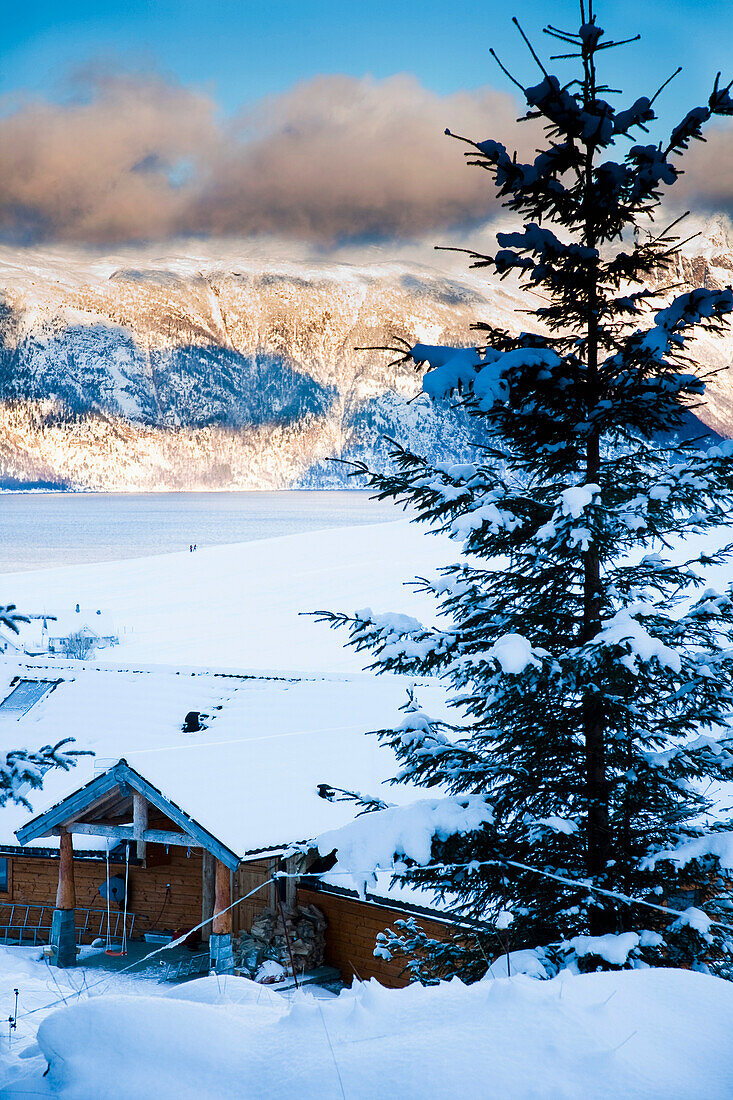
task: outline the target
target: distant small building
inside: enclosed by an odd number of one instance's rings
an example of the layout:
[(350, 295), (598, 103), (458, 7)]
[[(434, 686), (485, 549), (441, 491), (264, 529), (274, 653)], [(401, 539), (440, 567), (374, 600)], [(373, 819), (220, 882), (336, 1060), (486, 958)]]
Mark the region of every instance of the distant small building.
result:
[(12, 639), (2, 632), (0, 632), (0, 653), (7, 654), (24, 654), (23, 646), (18, 641), (16, 637)]
[(77, 604), (77, 610), (69, 612), (64, 611), (48, 619), (46, 653), (85, 658), (96, 651), (108, 648), (119, 644), (119, 637), (113, 623), (99, 610), (91, 612), (82, 611)]
[(0, 653), (5, 652), (24, 654), (29, 656), (62, 655), (67, 657), (86, 658), (96, 652), (119, 644), (119, 635), (114, 623), (100, 610), (83, 610), (78, 603), (74, 610), (51, 613), (46, 611), (33, 613), (25, 612), (26, 621), (19, 624), (19, 635), (10, 637), (7, 633), (0, 633)]

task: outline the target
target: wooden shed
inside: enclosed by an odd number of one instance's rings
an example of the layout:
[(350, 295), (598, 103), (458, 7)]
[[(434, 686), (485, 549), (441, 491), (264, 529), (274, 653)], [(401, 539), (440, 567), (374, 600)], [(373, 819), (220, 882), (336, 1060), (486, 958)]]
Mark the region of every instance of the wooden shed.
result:
[[(353, 813), (349, 805), (319, 798), (319, 785), (334, 780), (347, 786), (375, 788), (393, 772), (394, 757), (363, 732), (391, 715), (402, 700), (401, 684), (374, 685), (374, 679), (337, 677), (332, 681), (191, 672), (139, 672), (68, 668), (54, 664), (27, 666), (7, 680), (5, 700), (22, 684), (28, 711), (0, 707), (0, 731), (29, 745), (75, 735), (78, 747), (94, 751), (69, 772), (50, 772), (32, 810), (11, 806), (0, 811), (0, 933), (27, 920), (49, 930), (58, 966), (74, 965), (78, 940), (90, 941), (105, 926), (105, 901), (100, 892), (111, 875), (125, 879), (125, 931), (136, 937), (191, 930), (207, 944), (211, 965), (225, 971), (236, 965), (233, 950), (267, 912), (319, 912), (326, 917), (325, 960), (345, 977), (376, 977), (387, 984), (404, 984), (399, 966), (373, 956), (376, 934), (407, 913), (416, 914), (432, 935), (443, 936), (448, 925), (439, 913), (389, 897), (389, 890), (363, 899), (317, 880), (273, 879), (275, 871), (289, 870), (282, 857), (288, 846), (345, 823)], [(113, 907), (118, 932), (121, 907)]]

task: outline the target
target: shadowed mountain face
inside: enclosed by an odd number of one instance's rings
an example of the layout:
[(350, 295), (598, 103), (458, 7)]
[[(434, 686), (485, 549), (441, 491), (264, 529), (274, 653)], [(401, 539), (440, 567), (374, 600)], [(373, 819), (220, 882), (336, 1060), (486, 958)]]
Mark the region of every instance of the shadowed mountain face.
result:
[(76, 324), (50, 333), (45, 340), (35, 333), (12, 349), (3, 348), (2, 400), (52, 400), (59, 405), (59, 415), (79, 416), (103, 413), (158, 427), (203, 427), (217, 424), (237, 429), (279, 422), (292, 422), (310, 414), (325, 414), (337, 393), (333, 387), (322, 385), (285, 357), (257, 351), (249, 355), (215, 344), (142, 347), (128, 329), (96, 323), (88, 326)]
[[(404, 340), (466, 344), (477, 319), (516, 330), (524, 319), (514, 311), (527, 305), (515, 287), (469, 276), (456, 279), (416, 265), (272, 264), (268, 270), (230, 260), (218, 266), (190, 256), (133, 269), (100, 259), (85, 263), (4, 250), (0, 257), (0, 484), (39, 483), (109, 490), (312, 487), (344, 484), (348, 472), (331, 458), (361, 458), (384, 465), (390, 437), (437, 458), (463, 460), (474, 455), (479, 429), (458, 411), (432, 406), (419, 393), (419, 380), (410, 366), (390, 364), (390, 355), (359, 349)], [(726, 285), (733, 274), (733, 250), (726, 237), (707, 240), (705, 251), (681, 261), (677, 279), (705, 285)], [(697, 415), (724, 435), (733, 427), (733, 375), (725, 370), (713, 379), (707, 405)], [(700, 342), (693, 353), (712, 368), (727, 368), (733, 358), (733, 339)]]

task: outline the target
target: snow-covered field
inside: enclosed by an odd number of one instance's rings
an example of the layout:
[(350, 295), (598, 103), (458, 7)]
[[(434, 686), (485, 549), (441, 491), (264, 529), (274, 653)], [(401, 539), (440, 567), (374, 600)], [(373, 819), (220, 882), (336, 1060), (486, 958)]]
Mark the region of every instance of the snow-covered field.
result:
[[(609, 1097), (722, 1100), (733, 1095), (733, 983), (680, 970), (642, 970), (579, 976), (564, 972), (549, 982), (518, 975), (464, 987), (459, 982), (391, 991), (369, 982), (325, 1001), (305, 992), (287, 998), (240, 978), (209, 978), (172, 988), (140, 977), (50, 969), (35, 949), (0, 948), (0, 1020), (14, 1013), (14, 988), (19, 990), (18, 1023), (11, 1039), (0, 1031), (0, 1097), (60, 1096), (70, 1100), (164, 1097), (204, 1100), (238, 1096), (368, 1100), (377, 1096), (427, 1100), (450, 1097), (591, 1100)], [(339, 529), (136, 560), (61, 568), (0, 577), (3, 597), (31, 612), (100, 609), (115, 622), (122, 644), (99, 654), (91, 663), (129, 669), (159, 665), (305, 672), (364, 682), (362, 658), (342, 648), (343, 637), (300, 613), (318, 608), (396, 610), (431, 619), (434, 607), (403, 584), (457, 557), (457, 548), (400, 521), (371, 527)]]
[[(12, 1008), (14, 985), (21, 989), (18, 1028), (9, 1047), (5, 1036), (0, 1091), (3, 1097), (59, 1096), (69, 1100), (131, 1100), (174, 1097), (178, 1100), (216, 1100), (238, 1096), (272, 1100), (295, 1096), (324, 1100), (369, 1100), (381, 1096), (412, 1100), (442, 1100), (459, 1095), (467, 1099), (638, 1100), (723, 1100), (733, 1095), (733, 1056), (729, 1031), (733, 1010), (733, 983), (680, 970), (648, 970), (575, 976), (565, 973), (544, 983), (523, 976), (485, 981), (467, 987), (456, 981), (435, 987), (386, 990), (374, 982), (359, 984), (331, 999), (317, 999), (306, 991), (285, 998), (243, 978), (205, 978), (172, 988), (120, 976), (79, 995), (80, 974), (60, 972), (55, 986), (46, 965), (32, 960), (32, 951), (0, 950), (0, 1006)], [(67, 1006), (37, 1009), (67, 994)]]
[(91, 623), (98, 608), (114, 622), (122, 644), (97, 655), (96, 664), (123, 666), (157, 664), (235, 669), (347, 672), (363, 668), (365, 661), (343, 648), (343, 637), (300, 613), (312, 610), (329, 609), (352, 611), (369, 604), (379, 611), (398, 611), (433, 618), (433, 602), (417, 596), (404, 583), (458, 557), (458, 548), (439, 538), (427, 536), (415, 525), (399, 519), (392, 523), (329, 530), (140, 559), (73, 566), (0, 576), (2, 599), (29, 613), (73, 611), (77, 603)]

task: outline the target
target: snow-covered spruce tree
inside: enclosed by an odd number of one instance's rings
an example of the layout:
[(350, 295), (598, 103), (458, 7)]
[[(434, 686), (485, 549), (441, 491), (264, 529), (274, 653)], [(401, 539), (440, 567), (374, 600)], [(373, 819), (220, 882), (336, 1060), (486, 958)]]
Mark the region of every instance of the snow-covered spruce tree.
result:
[[(440, 466), (399, 448), (394, 476), (362, 470), (380, 497), (409, 503), (430, 530), (448, 532), (468, 554), (435, 581), (418, 582), (437, 602), (439, 630), (392, 615), (323, 613), (333, 626), (349, 629), (349, 645), (371, 654), (376, 670), (444, 678), (458, 717), (453, 725), (433, 722), (412, 705), (403, 724), (378, 733), (402, 765), (395, 781), (429, 788), (436, 801), (422, 804), (423, 821), (434, 821), (429, 857), (416, 853), (400, 809), (379, 809), (353, 823), (363, 837), (368, 822), (382, 845), (350, 844), (349, 829), (320, 839), (320, 852), (334, 846), (344, 867), (349, 853), (381, 850), (402, 880), (437, 892), (487, 936), (467, 934), (438, 946), (408, 924), (383, 938), (381, 950), (413, 957), (413, 974), (425, 981), (455, 973), (474, 978), (499, 949), (490, 922), (502, 909), (514, 947), (544, 946), (548, 968), (574, 959), (581, 968), (642, 963), (725, 966), (733, 947), (733, 909), (725, 886), (733, 873), (733, 828), (714, 808), (716, 783), (733, 777), (732, 596), (706, 589), (705, 568), (731, 560), (729, 549), (708, 553), (710, 541), (720, 546), (733, 511), (733, 444), (668, 443), (705, 387), (699, 371), (685, 354), (685, 340), (703, 327), (717, 332), (733, 309), (732, 289), (673, 293), (658, 277), (675, 253), (674, 225), (655, 235), (647, 228), (664, 190), (679, 179), (681, 156), (712, 115), (733, 115), (733, 99), (717, 78), (707, 105), (692, 109), (660, 144), (636, 144), (632, 135), (655, 121), (654, 96), (617, 111), (597, 74), (596, 61), (611, 44), (583, 2), (578, 33), (545, 28), (578, 63), (577, 78), (565, 84), (542, 67), (539, 84), (523, 87), (529, 122), (543, 124), (546, 146), (531, 163), (522, 163), (496, 140), (467, 141), (469, 164), (486, 171), (523, 228), (498, 234), (494, 256), (472, 253), (473, 265), (521, 276), (536, 324), (518, 336), (481, 324), (478, 349), (414, 345), (404, 355), (426, 369), (422, 390), (432, 398), (460, 401), (496, 443), (472, 464)], [(694, 906), (677, 898), (699, 889)], [(686, 911), (666, 914), (641, 902)]]
[[(71, 750), (66, 747), (74, 741), (67, 738), (54, 745), (46, 745), (37, 750), (0, 748), (0, 808), (8, 802), (14, 802), (32, 808), (26, 796), (28, 789), (38, 789), (42, 786), (44, 774), (51, 768), (58, 767), (67, 770), (76, 764), (78, 756), (88, 754), (78, 750)], [(19, 634), (19, 624), (30, 621), (12, 604), (0, 605), (0, 627), (15, 634)]]

